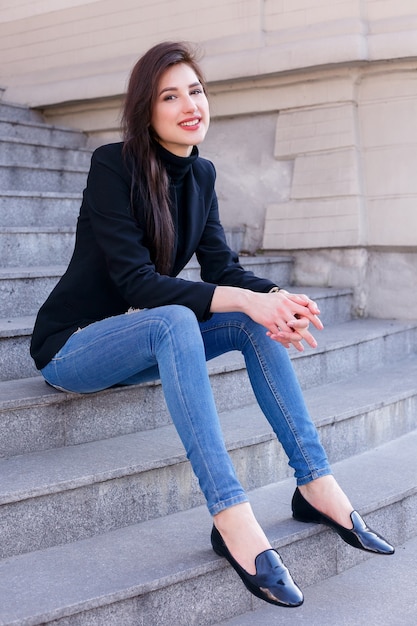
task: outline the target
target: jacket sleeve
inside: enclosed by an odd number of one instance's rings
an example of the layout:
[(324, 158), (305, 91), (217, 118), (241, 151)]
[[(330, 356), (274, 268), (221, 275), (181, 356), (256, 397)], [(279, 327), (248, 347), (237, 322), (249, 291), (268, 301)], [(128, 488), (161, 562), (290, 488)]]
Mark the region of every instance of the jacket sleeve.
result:
[(133, 218), (130, 207), (130, 176), (121, 156), (120, 150), (116, 153), (112, 146), (104, 146), (94, 151), (85, 196), (88, 215), (96, 241), (104, 256), (110, 277), (124, 299), (134, 308), (150, 308), (171, 304), (178, 304), (186, 306), (194, 311), (199, 321), (208, 318), (211, 301), (216, 285), (205, 282), (195, 282), (160, 274), (156, 271), (146, 244), (146, 235), (144, 231)]

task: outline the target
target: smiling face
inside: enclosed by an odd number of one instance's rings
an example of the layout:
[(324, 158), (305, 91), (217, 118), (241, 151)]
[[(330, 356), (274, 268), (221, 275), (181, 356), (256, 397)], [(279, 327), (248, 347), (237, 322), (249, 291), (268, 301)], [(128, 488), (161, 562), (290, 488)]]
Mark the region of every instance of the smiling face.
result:
[(170, 67), (162, 76), (159, 82), (151, 121), (151, 125), (160, 144), (175, 155), (183, 157), (190, 155), (193, 146), (201, 143), (204, 139), (209, 126), (209, 108), (207, 99), (200, 81), (192, 68), (184, 63), (179, 63)]

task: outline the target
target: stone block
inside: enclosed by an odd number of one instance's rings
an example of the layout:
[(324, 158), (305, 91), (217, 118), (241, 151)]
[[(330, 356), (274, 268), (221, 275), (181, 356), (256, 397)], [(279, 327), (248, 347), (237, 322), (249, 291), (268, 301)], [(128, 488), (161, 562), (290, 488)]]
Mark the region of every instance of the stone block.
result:
[(416, 8), (414, 0), (367, 0), (366, 5), (367, 18), (372, 22), (380, 20), (387, 20), (401, 16), (409, 17), (415, 15), (415, 10)]
[(355, 108), (352, 103), (345, 104), (281, 112), (277, 119), (274, 154), (275, 158), (293, 158), (300, 154), (338, 149), (345, 147), (355, 146), (357, 142), (355, 128)]
[(319, 198), (356, 195), (360, 194), (358, 154), (354, 148), (316, 154), (300, 155), (295, 159), (293, 181), (291, 191), (291, 199)]
[(415, 175), (417, 160), (417, 144), (386, 146), (373, 149), (365, 150), (363, 154), (363, 162), (365, 182), (368, 195), (372, 197), (400, 197), (406, 195), (417, 196), (417, 178)]
[[(417, 195), (411, 196), (404, 196), (372, 198), (368, 199), (367, 206), (367, 243), (372, 246), (407, 246), (413, 249), (417, 244), (417, 233), (414, 225), (416, 213)], [(394, 266), (392, 268), (394, 274)]]
[[(359, 111), (361, 142), (362, 146), (366, 149), (374, 148), (384, 146), (396, 146), (400, 145), (407, 146), (411, 144), (417, 146), (417, 84), (415, 97), (405, 96), (401, 99), (397, 96), (396, 100), (393, 93), (390, 99), (365, 103), (361, 104)], [(391, 87), (395, 89), (395, 82)]]
[(417, 87), (415, 77), (415, 70), (416, 64), (414, 60), (393, 62), (388, 65), (384, 64), (375, 67), (372, 72), (363, 74), (357, 89), (357, 95), (359, 106), (372, 103), (378, 103), (396, 106), (396, 102), (400, 103), (409, 99), (415, 100), (417, 93)]
[(357, 197), (316, 200), (294, 201), (278, 204), (272, 204), (267, 207), (263, 243), (264, 249), (273, 249), (290, 250), (339, 246), (342, 247), (358, 245), (360, 236), (360, 202)]
[[(414, 287), (417, 283), (417, 253), (412, 249), (408, 252), (390, 251), (386, 252), (375, 250), (370, 254), (367, 276), (368, 280), (368, 306), (369, 316), (405, 319), (414, 319), (417, 308), (417, 291)], [(406, 294), (399, 298), (398, 294)]]

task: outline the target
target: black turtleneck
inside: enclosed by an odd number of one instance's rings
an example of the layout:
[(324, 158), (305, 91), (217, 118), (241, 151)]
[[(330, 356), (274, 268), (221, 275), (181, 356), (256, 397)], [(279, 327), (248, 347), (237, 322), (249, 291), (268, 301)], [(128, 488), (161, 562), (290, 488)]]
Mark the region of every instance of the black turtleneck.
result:
[(175, 183), (180, 182), (190, 170), (192, 166), (199, 157), (198, 147), (194, 146), (190, 155), (186, 157), (181, 157), (174, 154), (166, 149), (160, 144), (156, 142), (156, 153), (158, 158), (163, 162), (171, 181)]

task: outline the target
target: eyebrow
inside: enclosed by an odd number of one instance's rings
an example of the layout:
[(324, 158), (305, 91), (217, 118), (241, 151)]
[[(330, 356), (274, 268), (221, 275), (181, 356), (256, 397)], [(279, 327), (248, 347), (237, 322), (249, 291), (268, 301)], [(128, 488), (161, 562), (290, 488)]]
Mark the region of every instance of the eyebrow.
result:
[[(163, 89), (162, 89), (159, 95), (161, 95), (166, 92), (171, 91), (178, 91), (178, 88), (176, 87), (167, 87)], [(201, 86), (201, 83), (198, 81), (193, 83), (188, 86), (189, 89), (197, 86)]]

